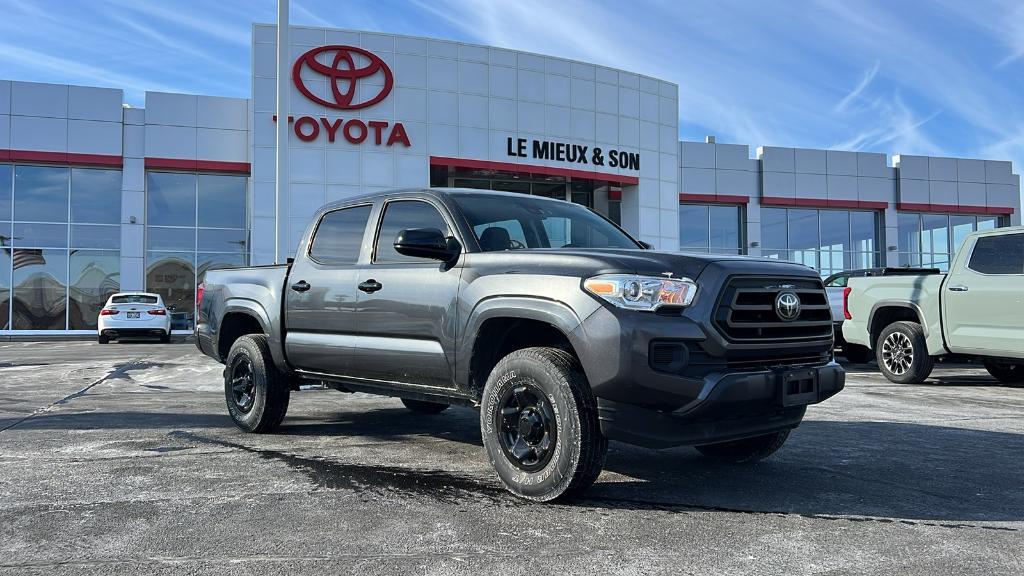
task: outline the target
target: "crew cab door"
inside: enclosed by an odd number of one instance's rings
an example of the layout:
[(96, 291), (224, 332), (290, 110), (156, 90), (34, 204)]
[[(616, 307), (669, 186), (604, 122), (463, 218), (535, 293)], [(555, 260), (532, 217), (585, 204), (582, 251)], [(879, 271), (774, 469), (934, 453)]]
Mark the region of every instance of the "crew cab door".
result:
[(424, 199), (385, 199), (375, 235), (370, 263), (361, 268), (357, 316), (360, 332), (352, 363), (353, 372), (360, 378), (421, 386), (454, 388), (456, 305), (462, 264), (452, 265), (429, 259), (404, 256), (395, 251), (393, 243), (400, 230), (415, 228), (435, 228), (450, 236), (455, 228), (442, 213), (442, 207)]
[(333, 375), (348, 375), (351, 370), (351, 360), (358, 332), (355, 316), (358, 297), (358, 264), (371, 211), (371, 203), (338, 209), (325, 213), (319, 221), (304, 253), (298, 255), (291, 268), (285, 290), (285, 349), (289, 362), (298, 369)]
[(943, 324), (949, 348), (954, 352), (1009, 356), (1024, 358), (1024, 324), (1021, 320), (1024, 309), (1024, 232), (979, 236), (972, 246), (963, 246), (968, 252), (959, 256), (945, 283), (942, 296), (944, 319)]

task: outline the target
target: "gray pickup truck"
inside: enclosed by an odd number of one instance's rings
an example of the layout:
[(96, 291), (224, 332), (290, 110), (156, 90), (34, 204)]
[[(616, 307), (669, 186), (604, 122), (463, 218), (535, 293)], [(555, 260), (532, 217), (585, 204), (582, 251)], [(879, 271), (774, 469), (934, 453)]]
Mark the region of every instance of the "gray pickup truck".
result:
[(571, 203), (539, 197), (468, 190), (426, 189), (374, 194), (324, 206), (311, 222), (290, 265), (208, 271), (201, 288), (196, 323), (197, 347), (223, 364), (228, 412), (240, 428), (258, 433), (273, 430), (284, 418), (290, 394), (305, 382), (319, 382), (343, 392), (365, 392), (399, 397), (415, 413), (438, 413), (453, 403), (479, 408), (483, 443), (500, 480), (512, 493), (534, 500), (548, 500), (580, 492), (598, 478), (610, 439), (651, 447), (691, 445), (711, 457), (737, 462), (758, 460), (778, 450), (810, 406), (843, 389), (845, 373), (832, 359), (832, 322), (822, 282), (813, 271), (800, 265), (739, 257), (655, 252), (591, 210)]

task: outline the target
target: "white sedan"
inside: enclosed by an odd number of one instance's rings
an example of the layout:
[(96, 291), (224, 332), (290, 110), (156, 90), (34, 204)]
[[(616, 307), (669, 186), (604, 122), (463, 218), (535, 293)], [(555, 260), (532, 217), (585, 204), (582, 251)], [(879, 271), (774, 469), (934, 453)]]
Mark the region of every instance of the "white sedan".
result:
[(105, 344), (112, 339), (118, 339), (123, 336), (158, 336), (163, 343), (170, 342), (171, 328), (171, 317), (159, 294), (139, 292), (123, 292), (112, 295), (99, 313), (98, 322), (98, 343)]

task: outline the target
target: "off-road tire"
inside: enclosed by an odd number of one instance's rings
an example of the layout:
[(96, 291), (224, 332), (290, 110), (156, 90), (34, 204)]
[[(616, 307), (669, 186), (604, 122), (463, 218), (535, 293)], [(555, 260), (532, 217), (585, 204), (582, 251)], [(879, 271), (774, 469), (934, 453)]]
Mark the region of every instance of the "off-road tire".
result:
[(430, 415), (433, 414), (437, 414), (445, 410), (449, 407), (449, 404), (402, 398), (401, 400), (407, 409), (413, 412)]
[[(483, 391), (480, 415), (483, 442), (491, 463), (504, 486), (515, 495), (534, 501), (549, 501), (579, 494), (596, 480), (604, 464), (608, 443), (600, 430), (596, 400), (577, 359), (571, 354), (561, 349), (535, 347), (515, 351), (502, 358), (490, 373)], [(546, 463), (539, 469), (528, 471), (515, 462), (504, 446), (510, 427), (503, 426), (509, 417), (501, 412), (512, 397), (516, 403), (527, 390), (553, 417), (543, 419), (554, 432), (554, 439), (548, 445)]]
[(850, 344), (843, 344), (842, 355), (851, 363), (860, 364), (867, 363), (874, 359), (875, 355), (871, 349), (865, 346)]
[[(905, 384), (913, 384), (925, 382), (934, 367), (934, 359), (928, 353), (925, 335), (922, 326), (916, 322), (902, 321), (897, 321), (886, 327), (880, 335), (875, 347), (876, 359), (881, 372), (890, 382)], [(901, 343), (910, 349), (910, 360), (901, 365), (895, 361), (887, 359), (891, 353), (891, 345)]]
[[(270, 354), (267, 336), (260, 334), (252, 334), (239, 337), (232, 345), (225, 361), (224, 377), (225, 385), (225, 396), (229, 414), (238, 427), (249, 432), (258, 433), (271, 432), (279, 426), (286, 414), (290, 396), (290, 388), (287, 376), (277, 369)], [(247, 410), (236, 400), (233, 384), (233, 370), (243, 362), (248, 362), (251, 368), (253, 396), (251, 404)]]
[(773, 454), (783, 446), (789, 436), (790, 430), (785, 430), (779, 432), (733, 441), (696, 446), (697, 450), (705, 456), (722, 462), (735, 463), (750, 463), (759, 461)]
[(986, 369), (990, 374), (1002, 383), (1012, 387), (1024, 387), (1024, 363), (1000, 363), (989, 360), (985, 360), (984, 364)]

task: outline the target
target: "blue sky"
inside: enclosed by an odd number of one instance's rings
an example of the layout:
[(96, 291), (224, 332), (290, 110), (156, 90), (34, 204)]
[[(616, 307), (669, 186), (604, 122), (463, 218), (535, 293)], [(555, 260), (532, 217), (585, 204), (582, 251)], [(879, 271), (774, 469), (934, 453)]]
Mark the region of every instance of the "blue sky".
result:
[[(948, 155), (1014, 160), (1017, 174), (1024, 163), (1024, 2), (1017, 0), (762, 1), (590, 2), (527, 0), (465, 3), (457, 0), (367, 1), (292, 0), (292, 23), (381, 31), (455, 39), (567, 57), (637, 71), (676, 82), (680, 87), (680, 136), (688, 140), (716, 134), (720, 142), (847, 149), (893, 153)], [(145, 89), (248, 97), (250, 89), (250, 24), (275, 20), (275, 1), (36, 1), (0, 0), (0, 78), (123, 87), (127, 102), (141, 106)]]

